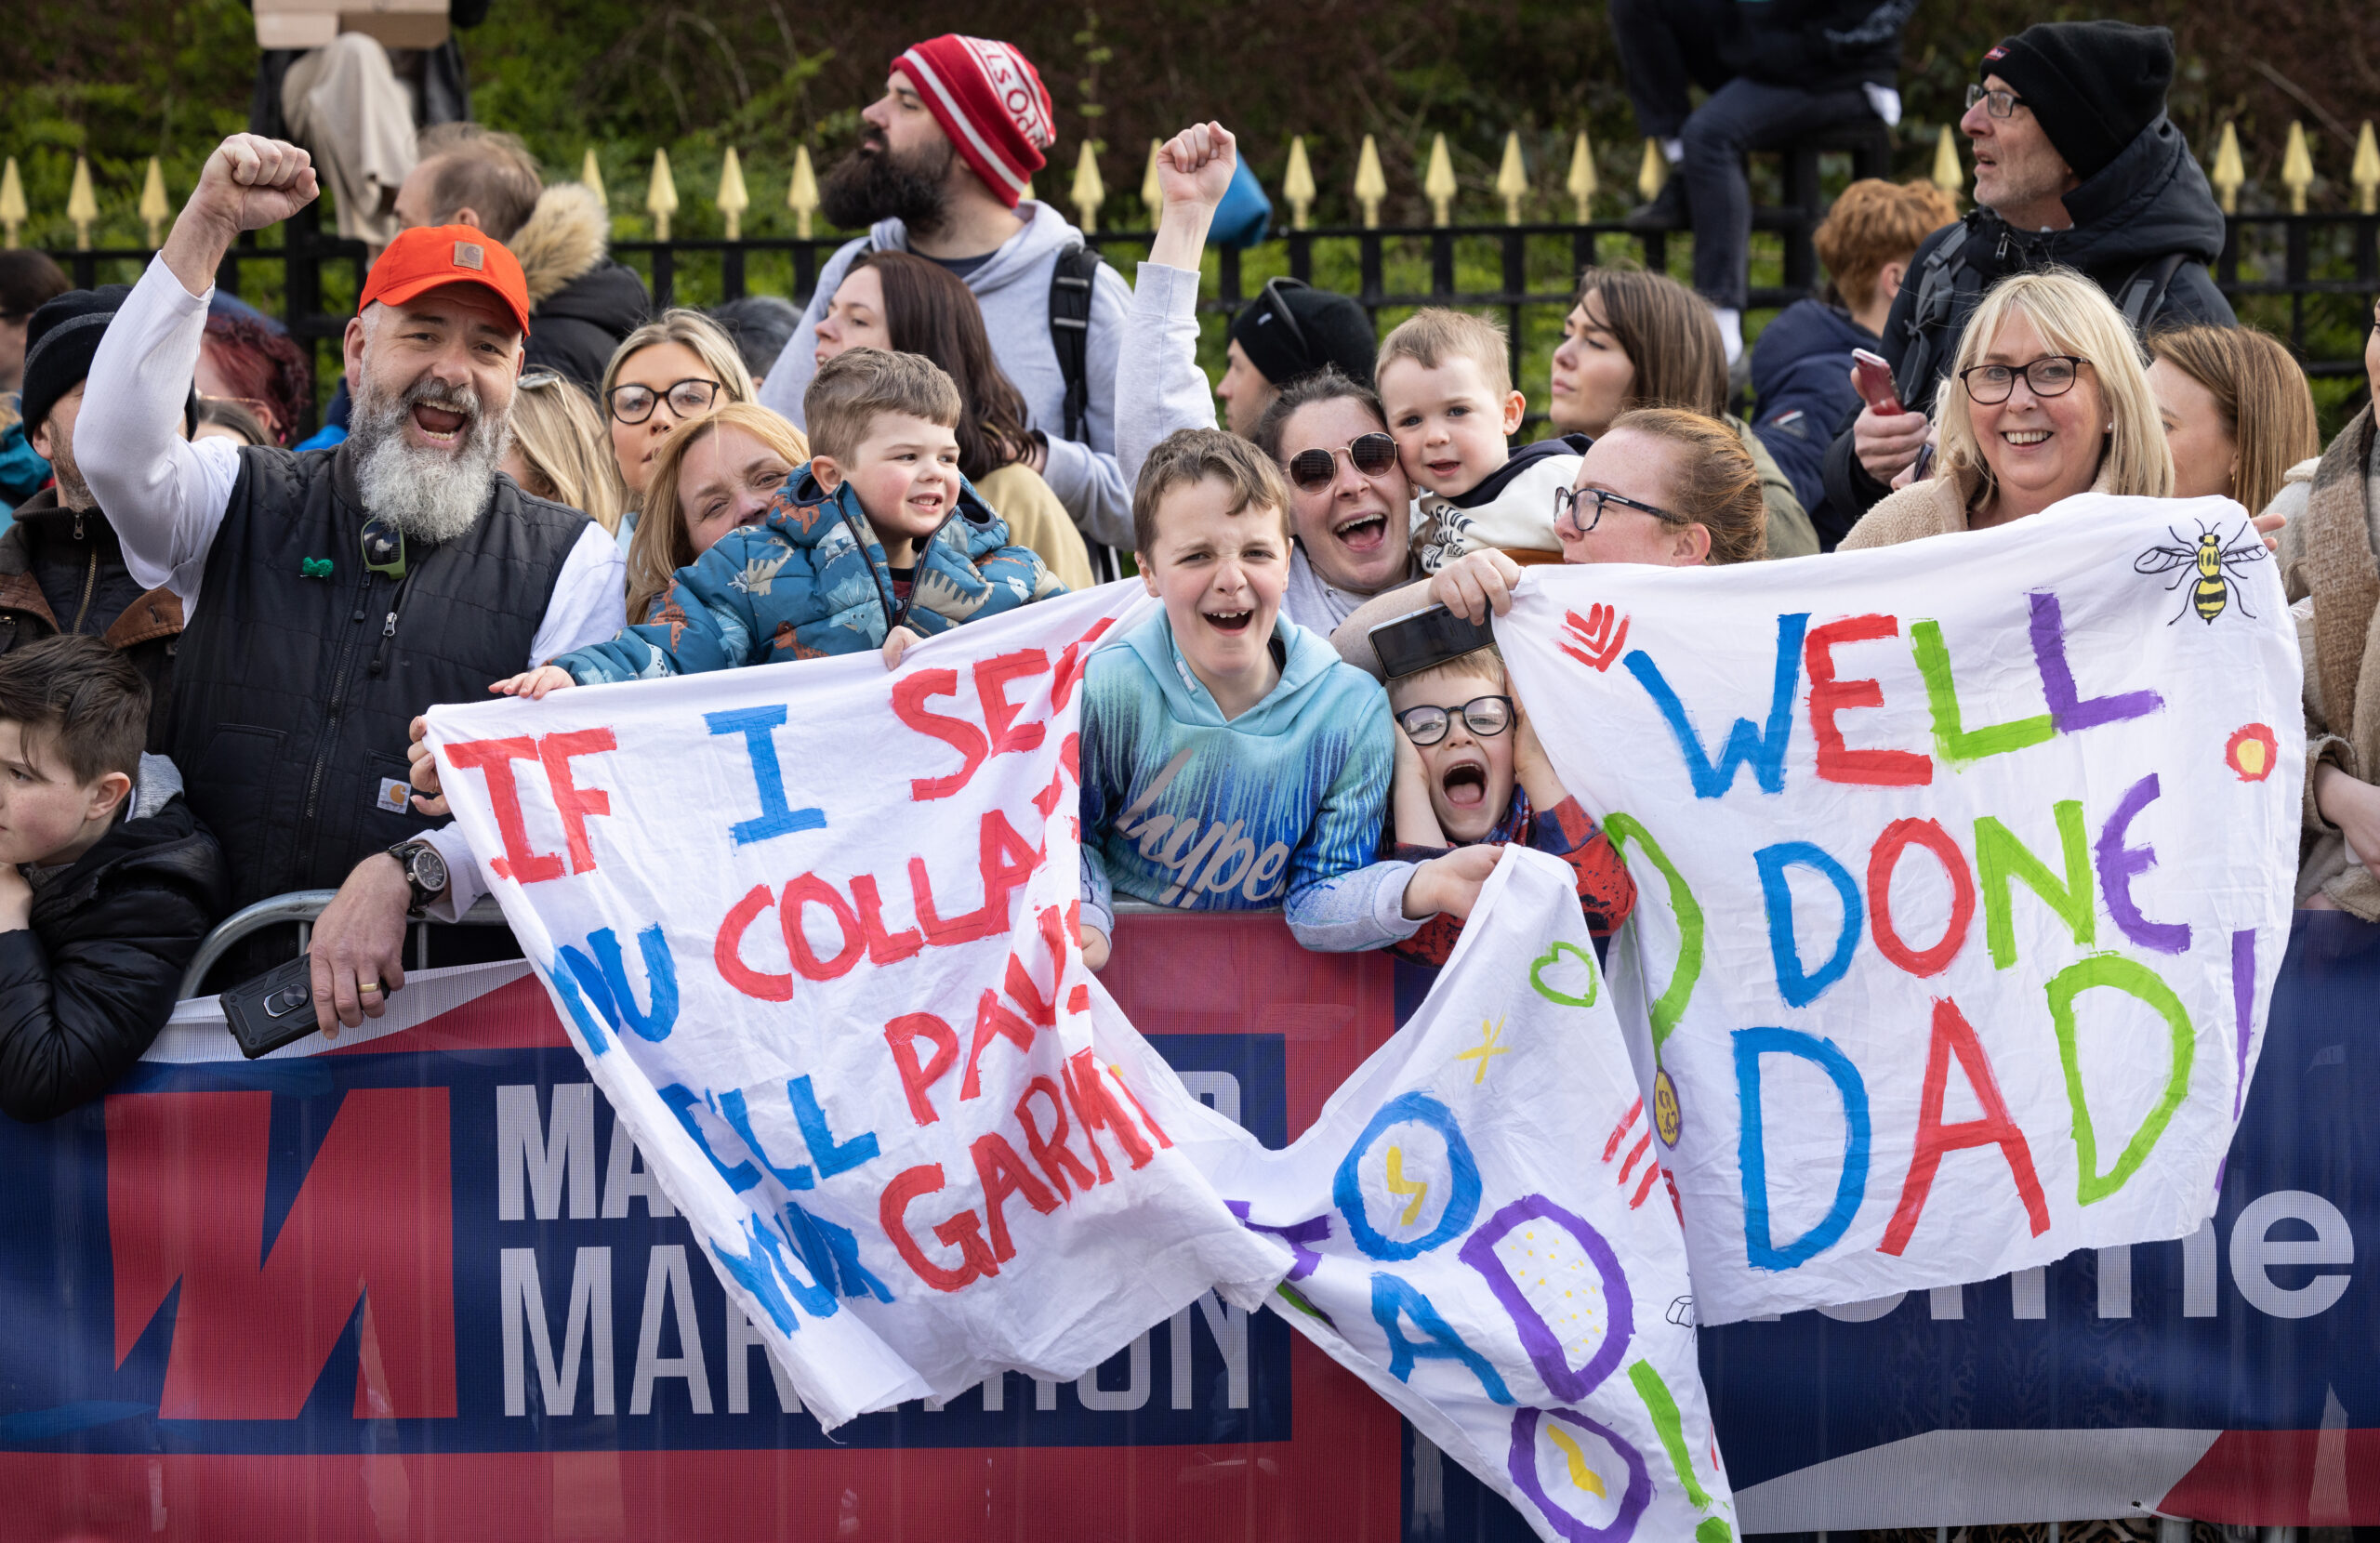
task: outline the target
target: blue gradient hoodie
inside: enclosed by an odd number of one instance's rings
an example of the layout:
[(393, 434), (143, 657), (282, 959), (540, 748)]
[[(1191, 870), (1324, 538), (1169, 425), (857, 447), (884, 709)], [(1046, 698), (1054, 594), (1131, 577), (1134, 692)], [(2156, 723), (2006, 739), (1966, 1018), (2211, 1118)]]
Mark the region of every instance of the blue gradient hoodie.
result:
[(1333, 953), (1382, 946), (1408, 937), (1420, 926), (1401, 914), (1409, 862), (1372, 862), (1394, 766), (1394, 732), (1385, 691), (1367, 674), (1343, 662), (1325, 639), (1280, 616), (1271, 644), (1282, 677), (1270, 693), (1238, 718), (1227, 720), (1174, 643), (1169, 618), (1161, 613), (1091, 656), (1086, 670), (1079, 760), (1085, 921), (1113, 935), (1109, 890), (1186, 910), (1247, 910), (1279, 904), (1302, 944)]

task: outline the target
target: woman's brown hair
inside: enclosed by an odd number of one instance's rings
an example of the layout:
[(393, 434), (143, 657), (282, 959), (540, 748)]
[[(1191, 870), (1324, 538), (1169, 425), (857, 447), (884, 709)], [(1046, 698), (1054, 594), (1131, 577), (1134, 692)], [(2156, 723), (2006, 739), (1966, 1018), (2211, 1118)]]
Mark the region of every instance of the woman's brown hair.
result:
[(2284, 345), (2267, 333), (2250, 326), (2189, 325), (2155, 333), (2147, 342), (2152, 358), (2169, 363), (2203, 387), (2215, 398), (2238, 447), (2233, 495), (2253, 514), (2268, 508), (2292, 466), (2321, 453), (2319, 424), (2307, 376)]
[(1670, 277), (1637, 269), (1590, 267), (1583, 271), (1575, 305), (1583, 305), (1589, 294), (1598, 296), (1606, 327), (1635, 372), (1623, 411), (1658, 407), (1674, 408), (1717, 419), (1726, 416), (1729, 376), (1724, 345), (1710, 305)]
[(874, 251), (854, 259), (846, 274), (866, 268), (877, 271), (883, 291), (885, 324), (892, 351), (921, 355), (940, 366), (957, 385), (963, 409), (957, 429), (960, 470), (972, 481), (1029, 455), (1033, 447), (1026, 424), (1027, 411), (1022, 393), (998, 366), (992, 350), (979, 304), (965, 283), (938, 263), (904, 252)]
[(1628, 429), (1664, 441), (1678, 448), (1676, 482), (1669, 497), (1669, 511), (1684, 521), (1702, 524), (1711, 537), (1708, 564), (1719, 565), (1758, 560), (1765, 555), (1765, 509), (1758, 469), (1734, 427), (1713, 416), (1673, 408), (1646, 408), (1628, 411), (1614, 420), (1606, 435)]
[(741, 429), (798, 468), (812, 457), (806, 436), (782, 415), (755, 402), (732, 402), (673, 429), (655, 451), (641, 513), (628, 552), (628, 619), (631, 626), (644, 622), (651, 606), (668, 590), (678, 570), (696, 560), (677, 492), (683, 460), (692, 447), (721, 428)]

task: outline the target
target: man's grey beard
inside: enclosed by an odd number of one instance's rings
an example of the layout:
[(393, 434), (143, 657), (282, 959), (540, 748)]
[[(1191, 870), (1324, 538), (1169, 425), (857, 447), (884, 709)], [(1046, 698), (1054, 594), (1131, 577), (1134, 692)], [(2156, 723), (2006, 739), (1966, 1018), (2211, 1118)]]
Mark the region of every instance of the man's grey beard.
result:
[[(511, 441), (509, 413), (494, 416), (483, 412), (477, 390), (469, 385), (456, 387), (423, 378), (395, 396), (386, 395), (365, 370), (358, 378), (351, 440), (359, 488), (367, 512), (388, 519), (410, 537), (435, 544), (468, 533), (492, 500), (497, 468)], [(462, 442), (445, 451), (413, 445), (404, 436), (404, 426), (416, 403), (464, 415), (468, 420)]]

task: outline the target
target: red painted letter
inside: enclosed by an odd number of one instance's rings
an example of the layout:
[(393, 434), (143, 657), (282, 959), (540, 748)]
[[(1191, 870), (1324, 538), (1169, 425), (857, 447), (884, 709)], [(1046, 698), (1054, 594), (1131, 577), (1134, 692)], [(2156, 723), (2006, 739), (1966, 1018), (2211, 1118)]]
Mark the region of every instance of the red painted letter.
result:
[[(920, 1127), (936, 1123), (938, 1115), (927, 1095), (931, 1086), (956, 1064), (959, 1048), (956, 1034), (943, 1020), (923, 1012), (905, 1015), (889, 1022), (884, 1035), (900, 1075), (912, 1114)], [(922, 1035), (935, 1046), (931, 1059), (921, 1066), (917, 1058), (915, 1040)]]
[(1046, 738), (1046, 726), (1039, 720), (1020, 724), (1015, 721), (1021, 705), (1010, 702), (1006, 690), (1012, 681), (1049, 671), (1050, 666), (1046, 652), (1027, 648), (976, 662), (972, 670), (992, 755), (1038, 748)]
[(905, 1212), (914, 1199), (937, 1192), (944, 1186), (944, 1169), (937, 1164), (906, 1169), (886, 1187), (879, 1205), (879, 1220), (887, 1235), (906, 1261), (921, 1279), (940, 1291), (956, 1292), (982, 1275), (998, 1273), (998, 1265), (981, 1238), (979, 1220), (972, 1211), (963, 1211), (934, 1227), (935, 1237), (960, 1249), (964, 1267), (954, 1271), (940, 1266), (924, 1253), (906, 1226)]
[(551, 794), (563, 824), (572, 873), (592, 872), (597, 865), (588, 842), (586, 823), (588, 817), (612, 813), (607, 792), (600, 789), (578, 789), (568, 760), (573, 757), (617, 748), (614, 732), (606, 727), (549, 734), (539, 742), (539, 753), (548, 775)]
[[(2031, 1234), (2038, 1237), (2051, 1226), (2043, 1194), (2024, 1135), (2010, 1114), (1976, 1034), (1951, 1000), (1937, 999), (1914, 1152), (1900, 1200), (1878, 1250), (1897, 1257), (1904, 1251), (1918, 1222), (1943, 1156), (1952, 1152), (1995, 1144), (2002, 1149), (2029, 1219)], [(1955, 1055), (1983, 1113), (1978, 1120), (1945, 1125), (1942, 1120), (1949, 1060)]]
[[(1976, 888), (1964, 855), (1950, 834), (1935, 820), (1904, 818), (1888, 825), (1872, 849), (1868, 876), (1871, 932), (1879, 949), (1891, 962), (1921, 979), (1947, 969), (1963, 946), (1977, 903)], [(1891, 883), (1900, 854), (1911, 844), (1924, 847), (1937, 857), (1951, 885), (1951, 910), (1942, 938), (1932, 947), (1921, 952), (1911, 948), (1898, 934), (1891, 911)]]
[(464, 742), (446, 747), (447, 759), (456, 768), (482, 771), (506, 853), (491, 861), (491, 867), (498, 877), (513, 877), (524, 885), (563, 877), (563, 862), (557, 856), (536, 852), (531, 849), (510, 761), (516, 759), (539, 760), (537, 743), (529, 736)]
[(982, 732), (965, 719), (930, 712), (923, 704), (933, 696), (957, 694), (958, 674), (951, 669), (923, 670), (899, 680), (892, 692), (892, 708), (903, 722), (914, 730), (952, 745), (963, 758), (959, 772), (940, 778), (912, 780), (911, 795), (913, 801), (927, 801), (950, 796), (960, 789), (991, 753)]
[(741, 942), (752, 921), (774, 903), (767, 886), (755, 886), (725, 917), (715, 942), (714, 963), (723, 980), (745, 994), (763, 1001), (788, 1001), (793, 994), (792, 976), (754, 970), (745, 964), (740, 954)]
[(1004, 1203), (1011, 1194), (1022, 1194), (1036, 1211), (1046, 1215), (1057, 1209), (1058, 1201), (1003, 1137), (996, 1132), (981, 1136), (970, 1146), (985, 1195), (985, 1207), (994, 1259), (1004, 1263), (1016, 1255), (1004, 1217)]
[(1816, 770), (1819, 779), (1844, 784), (1875, 785), (1926, 785), (1931, 782), (1932, 761), (1924, 755), (1900, 750), (1846, 748), (1835, 716), (1842, 711), (1882, 706), (1884, 692), (1874, 679), (1838, 681), (1830, 650), (1835, 645), (1897, 637), (1897, 619), (1887, 615), (1871, 614), (1828, 623), (1810, 630), (1805, 643), (1805, 665), (1811, 682), (1809, 711), (1817, 745)]

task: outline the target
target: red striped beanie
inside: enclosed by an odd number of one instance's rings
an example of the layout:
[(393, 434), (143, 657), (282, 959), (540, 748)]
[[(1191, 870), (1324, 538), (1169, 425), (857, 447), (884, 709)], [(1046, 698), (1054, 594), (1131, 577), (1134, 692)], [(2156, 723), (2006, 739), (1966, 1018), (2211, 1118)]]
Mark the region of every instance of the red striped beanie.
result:
[(915, 45), (896, 59), (892, 69), (906, 74), (956, 150), (995, 195), (1012, 208), (1025, 191), (1029, 178), (1047, 165), (1041, 151), (1054, 142), (1054, 116), (1051, 99), (1032, 64), (1011, 44), (949, 33)]

